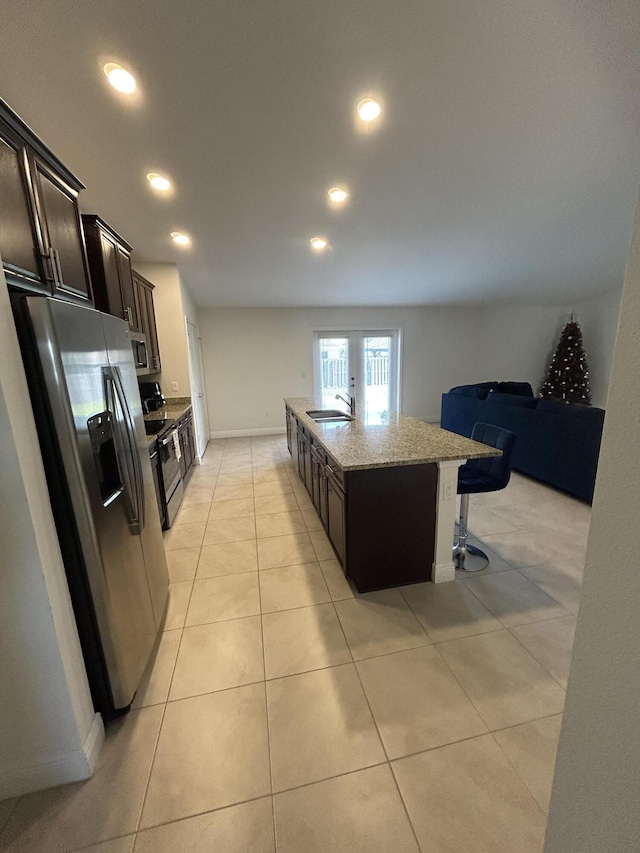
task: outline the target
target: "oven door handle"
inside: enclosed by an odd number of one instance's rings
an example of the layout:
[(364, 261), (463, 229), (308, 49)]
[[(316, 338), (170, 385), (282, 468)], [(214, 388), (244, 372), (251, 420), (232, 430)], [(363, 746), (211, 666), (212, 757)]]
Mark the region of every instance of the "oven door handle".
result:
[[(142, 469), (139, 452), (135, 436), (135, 428), (133, 420), (123, 387), (119, 366), (105, 368), (105, 377), (107, 382), (113, 389), (113, 401), (117, 400), (123, 416), (122, 422), (124, 427), (125, 439), (122, 443), (124, 452), (128, 458), (124, 463), (118, 462), (125, 470), (129, 470), (128, 460), (131, 464), (131, 472), (133, 476), (133, 488), (130, 497), (131, 511), (129, 523), (132, 534), (139, 535), (144, 528), (145, 520), (144, 490), (143, 486)], [(117, 416), (113, 419), (119, 424)]]

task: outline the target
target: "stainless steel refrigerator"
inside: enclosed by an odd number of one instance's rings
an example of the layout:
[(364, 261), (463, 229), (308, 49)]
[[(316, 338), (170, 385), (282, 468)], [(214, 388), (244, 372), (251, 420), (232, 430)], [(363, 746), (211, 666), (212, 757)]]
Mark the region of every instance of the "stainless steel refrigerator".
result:
[(83, 306), (43, 297), (15, 297), (13, 305), (46, 470), (48, 486), (95, 707), (108, 719), (129, 708), (162, 625), (168, 595), (168, 575), (130, 339), (125, 321)]

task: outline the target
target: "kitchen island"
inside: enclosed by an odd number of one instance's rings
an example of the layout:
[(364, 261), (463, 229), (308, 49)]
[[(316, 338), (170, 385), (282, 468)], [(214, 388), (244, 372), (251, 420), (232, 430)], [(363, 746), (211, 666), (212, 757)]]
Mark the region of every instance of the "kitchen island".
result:
[(322, 409), (322, 402), (313, 398), (285, 398), (285, 409), (289, 450), (345, 573), (361, 592), (429, 580), (440, 582), (456, 579), (452, 560), (458, 469), (468, 459), (495, 456), (500, 452), (495, 449), (399, 413), (390, 412), (385, 424), (366, 424), (366, 418), (320, 422), (307, 415), (309, 411)]

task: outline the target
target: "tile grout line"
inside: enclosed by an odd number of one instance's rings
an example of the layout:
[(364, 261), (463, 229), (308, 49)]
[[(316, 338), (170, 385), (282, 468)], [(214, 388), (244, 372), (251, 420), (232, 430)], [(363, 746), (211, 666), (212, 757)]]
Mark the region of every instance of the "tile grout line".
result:
[(403, 797), (393, 770), (390, 757), (379, 727), (371, 706), (368, 696), (364, 687), (360, 673), (357, 666), (355, 659), (353, 664), (359, 684), (377, 733), (381, 745), (386, 758), (385, 764), (388, 767), (405, 814), (407, 819), (417, 846), (417, 850), (422, 850), (420, 843), (419, 843), (416, 830), (411, 820), (406, 803)]
[(161, 717), (160, 723), (155, 741), (152, 758), (150, 765), (141, 806), (136, 823), (134, 845), (137, 840), (137, 835), (140, 830), (140, 825), (147, 800), (151, 778), (157, 755), (157, 751), (167, 709), (169, 702), (169, 698), (177, 664), (183, 640), (187, 616), (194, 590), (196, 577), (202, 549), (202, 543), (201, 543), (194, 577), (191, 583), (191, 588), (183, 622), (181, 629), (180, 641), (172, 669), (167, 691), (167, 695)]
[(520, 772), (518, 768), (507, 753), (502, 747), (495, 735), (495, 734), (492, 730), (489, 734), (491, 735), (493, 741), (503, 755), (518, 777), (544, 817), (548, 820), (548, 812), (545, 811), (534, 795), (530, 787)]
[[(548, 667), (539, 660), (522, 642), (519, 637), (512, 633), (511, 629), (507, 629), (509, 633), (519, 644), (547, 673), (562, 689), (566, 697), (567, 688), (549, 671)], [(516, 627), (528, 627), (529, 625), (540, 624), (544, 622), (554, 621), (552, 620), (541, 620), (541, 622), (528, 623), (522, 626), (513, 626)], [(567, 618), (563, 616), (558, 617), (559, 618)]]
[[(264, 628), (262, 604), (262, 596), (259, 571), (258, 574), (258, 592), (260, 615), (263, 673), (263, 688), (267, 744), (267, 749), (269, 768), (269, 778), (270, 798), (272, 826), (273, 849), (277, 852), (276, 823), (274, 797), (273, 794), (273, 770), (271, 750), (271, 737), (268, 700), (267, 691), (267, 675), (264, 632)], [(256, 537), (256, 561), (259, 569), (257, 546), (257, 524), (255, 525)], [(254, 513), (255, 511), (255, 490), (254, 492)]]

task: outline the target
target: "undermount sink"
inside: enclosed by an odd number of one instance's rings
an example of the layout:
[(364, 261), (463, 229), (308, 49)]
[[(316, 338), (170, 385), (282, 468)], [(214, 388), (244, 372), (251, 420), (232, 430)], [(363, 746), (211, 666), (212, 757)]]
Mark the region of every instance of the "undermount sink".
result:
[(354, 420), (350, 415), (340, 410), (310, 410), (305, 413), (316, 422), (348, 422)]

